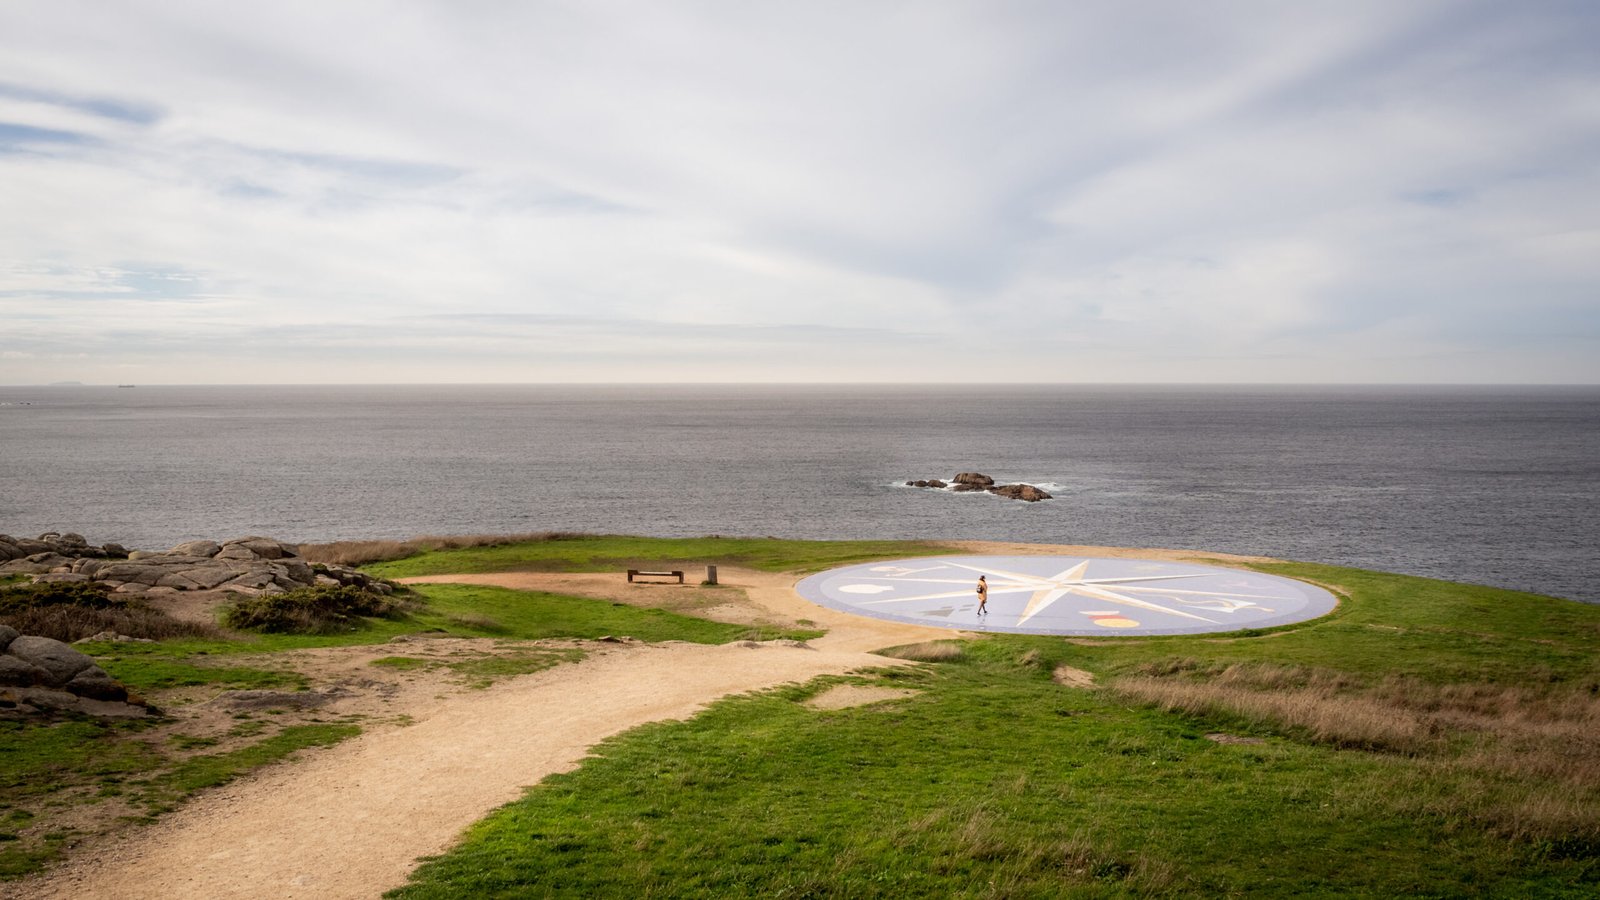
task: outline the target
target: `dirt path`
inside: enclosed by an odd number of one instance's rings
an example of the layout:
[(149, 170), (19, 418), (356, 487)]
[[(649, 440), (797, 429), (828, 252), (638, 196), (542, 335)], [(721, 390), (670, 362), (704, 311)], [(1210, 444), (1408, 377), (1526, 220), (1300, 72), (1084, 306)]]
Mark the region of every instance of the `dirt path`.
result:
[[(723, 696), (894, 662), (866, 651), (954, 633), (849, 616), (809, 604), (793, 592), (793, 577), (724, 569), (724, 580), (743, 589), (749, 615), (780, 621), (809, 618), (831, 631), (808, 647), (780, 643), (709, 646), (678, 643), (619, 646), (576, 663), (391, 712), (409, 715), (415, 724), (375, 731), (201, 795), (155, 824), (97, 844), (41, 878), (7, 886), (20, 898), (371, 898), (403, 883), (419, 857), (444, 851), (466, 827), (550, 774), (574, 769), (597, 741), (646, 722), (687, 717)], [(556, 576), (472, 576), (475, 582), (552, 589)]]

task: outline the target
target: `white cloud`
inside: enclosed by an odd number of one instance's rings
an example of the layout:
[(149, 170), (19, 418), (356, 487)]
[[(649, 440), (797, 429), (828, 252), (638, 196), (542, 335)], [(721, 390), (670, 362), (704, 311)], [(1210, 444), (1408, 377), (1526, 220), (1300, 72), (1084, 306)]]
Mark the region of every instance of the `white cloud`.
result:
[[(997, 4), (730, 6), (723, 4), (441, 4), (97, 5), (62, 3), (0, 7), (0, 319), (12, 322), (0, 382), (87, 379), (74, 342), (111, 334), (102, 366), (145, 365), (154, 381), (723, 379), (728, 380), (1600, 380), (1595, 143), (1600, 134), (1594, 13), (1538, 4), (1490, 13), (1446, 4), (1231, 7)], [(494, 333), (449, 317), (503, 317)], [(972, 346), (984, 347), (986, 366), (960, 365)], [(250, 339), (271, 326), (273, 346)], [(351, 346), (392, 351), (352, 357)]]

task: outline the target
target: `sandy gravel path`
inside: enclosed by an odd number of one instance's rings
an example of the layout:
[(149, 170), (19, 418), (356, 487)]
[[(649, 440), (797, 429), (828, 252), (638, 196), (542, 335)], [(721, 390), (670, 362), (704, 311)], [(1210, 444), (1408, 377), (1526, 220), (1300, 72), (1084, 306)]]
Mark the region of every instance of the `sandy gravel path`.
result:
[[(550, 774), (574, 769), (597, 741), (646, 722), (688, 717), (719, 697), (892, 662), (865, 651), (953, 633), (847, 616), (809, 604), (792, 592), (794, 577), (728, 571), (724, 580), (745, 588), (750, 602), (775, 618), (809, 618), (834, 630), (807, 648), (774, 643), (707, 646), (679, 643), (619, 646), (586, 659), (410, 710), (415, 724), (369, 733), (202, 795), (156, 823), (101, 843), (39, 879), (9, 886), (22, 898), (371, 898), (403, 883), (419, 856), (439, 853), (452, 845), (462, 829)], [(492, 583), (528, 587), (527, 576), (496, 576)]]

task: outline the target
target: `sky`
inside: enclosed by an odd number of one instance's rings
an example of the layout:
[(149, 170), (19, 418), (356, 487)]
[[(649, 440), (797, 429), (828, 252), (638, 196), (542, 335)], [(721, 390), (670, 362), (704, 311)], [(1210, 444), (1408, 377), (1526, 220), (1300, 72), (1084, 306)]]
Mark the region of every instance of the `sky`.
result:
[(491, 2), (13, 2), (0, 3), (0, 383), (843, 382), (1600, 383), (1600, 6), (1591, 2), (940, 2)]

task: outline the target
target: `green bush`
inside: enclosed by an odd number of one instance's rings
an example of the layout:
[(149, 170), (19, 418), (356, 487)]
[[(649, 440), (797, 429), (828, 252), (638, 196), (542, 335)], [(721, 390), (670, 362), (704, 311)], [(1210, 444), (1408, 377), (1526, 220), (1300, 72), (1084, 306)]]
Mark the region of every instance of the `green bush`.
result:
[(385, 597), (350, 586), (319, 586), (241, 599), (225, 610), (223, 621), (230, 628), (273, 633), (306, 634), (327, 634), (356, 629), (359, 617), (392, 617), (398, 614), (397, 606)]

